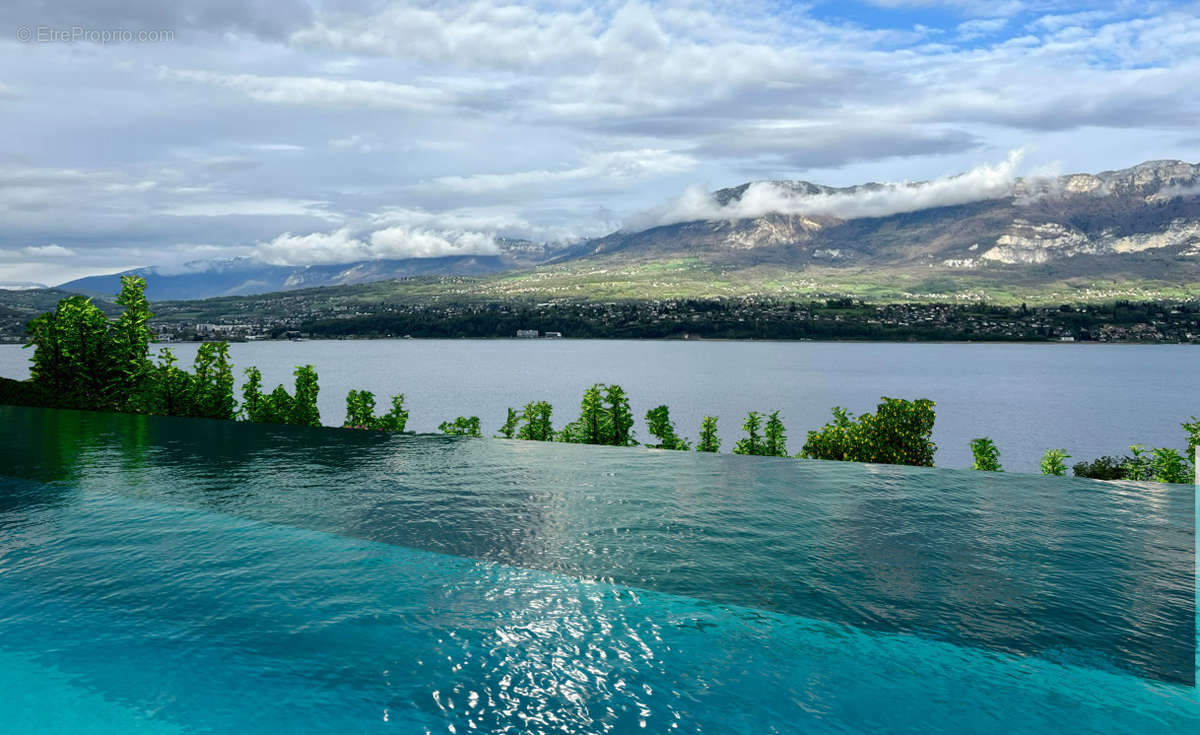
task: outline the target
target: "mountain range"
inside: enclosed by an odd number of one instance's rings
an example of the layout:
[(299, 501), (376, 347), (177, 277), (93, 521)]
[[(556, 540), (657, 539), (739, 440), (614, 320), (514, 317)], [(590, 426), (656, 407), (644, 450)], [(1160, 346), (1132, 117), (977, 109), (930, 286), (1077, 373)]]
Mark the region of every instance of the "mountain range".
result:
[[(1120, 171), (1020, 179), (964, 197), (969, 180), (829, 187), (801, 181), (753, 182), (711, 193), (701, 207), (569, 246), (500, 239), (500, 255), (369, 261), (329, 266), (290, 267), (243, 259), (193, 264), (181, 272), (147, 267), (134, 272), (151, 277), (148, 294), (154, 299), (194, 299), (363, 283), (416, 276), (448, 275), (481, 277), (480, 290), (500, 288), (485, 276), (516, 271), (533, 276), (516, 282), (559, 295), (593, 296), (588, 289), (608, 276), (640, 280), (639, 296), (655, 296), (655, 283), (668, 295), (704, 295), (706, 273), (729, 282), (787, 282), (812, 291), (910, 296), (925, 293), (1018, 293), (1063, 288), (1118, 295), (1131, 288), (1152, 295), (1194, 295), (1200, 291), (1200, 166), (1179, 161), (1150, 161)], [(109, 296), (117, 291), (118, 275), (87, 277), (58, 286), (62, 290)]]
[(192, 262), (176, 268), (144, 267), (113, 274), (84, 277), (61, 284), (58, 289), (104, 298), (119, 293), (121, 275), (138, 275), (147, 278), (147, 296), (154, 300), (184, 300), (288, 291), (325, 286), (351, 285), (386, 280), (432, 275), (478, 276), (533, 267), (548, 260), (558, 250), (553, 246), (509, 238), (496, 238), (499, 254), (370, 260), (347, 263), (300, 266), (278, 265), (247, 257)]

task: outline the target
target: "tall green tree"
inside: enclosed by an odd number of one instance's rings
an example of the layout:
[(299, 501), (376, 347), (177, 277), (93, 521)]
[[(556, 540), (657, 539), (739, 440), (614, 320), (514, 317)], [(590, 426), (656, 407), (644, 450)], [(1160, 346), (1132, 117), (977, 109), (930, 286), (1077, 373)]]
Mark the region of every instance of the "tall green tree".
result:
[(769, 456), (784, 457), (788, 456), (786, 430), (779, 415), (780, 411), (776, 410), (768, 416), (764, 429), (763, 455)]
[(633, 437), (634, 418), (630, 407), (628, 398), (621, 386), (617, 385), (608, 385), (604, 391), (605, 408), (608, 418), (608, 428), (610, 432), (610, 444), (617, 446), (630, 446), (638, 444)]
[(143, 404), (140, 410), (146, 413), (169, 416), (192, 416), (194, 395), (192, 375), (177, 366), (177, 358), (169, 348), (162, 348), (159, 352), (157, 363), (154, 368), (150, 382), (151, 388), (143, 397)]
[(243, 414), (246, 420), (253, 422), (314, 426), (320, 426), (320, 418), (316, 403), (318, 394), (318, 376), (312, 365), (296, 366), (295, 373), (295, 395), (289, 393), (283, 385), (279, 385), (269, 394), (263, 396), (261, 373), (253, 366), (246, 370), (248, 380), (243, 389)]
[(585, 391), (581, 404), (581, 413), (577, 435), (583, 438), (583, 443), (594, 444), (601, 444), (604, 440), (608, 418), (605, 414), (601, 390), (605, 387), (601, 384), (594, 384)]
[(115, 302), (125, 309), (113, 325), (111, 339), (113, 353), (116, 402), (125, 410), (133, 410), (150, 377), (153, 367), (149, 357), (149, 346), (153, 337), (148, 322), (153, 316), (145, 296), (146, 280), (135, 275), (121, 276), (121, 290)]
[(714, 453), (719, 451), (721, 443), (717, 427), (718, 418), (714, 416), (706, 416), (703, 418), (696, 449), (697, 451)]
[(292, 409), (291, 424), (316, 427), (321, 425), (317, 402), (319, 390), (317, 372), (312, 365), (297, 366), (294, 372), (295, 380), (295, 394)]
[(122, 374), (116, 361), (110, 322), (100, 309), (84, 296), (72, 296), (60, 301), (55, 310), (31, 320), (27, 326), (28, 340), (25, 347), (35, 347), (31, 362), (31, 378), (61, 405), (79, 408), (116, 410), (124, 401)]
[(505, 422), (500, 429), (497, 438), (513, 439), (518, 427), (521, 416), (515, 409), (511, 407), (507, 409), (507, 416)]
[(558, 441), (588, 444), (598, 444), (609, 443), (611, 436), (610, 419), (603, 402), (603, 384), (595, 384), (586, 389), (582, 399), (579, 419), (564, 426), (558, 435)]
[(251, 366), (243, 371), (247, 378), (242, 390), (242, 401), (238, 417), (247, 422), (265, 422), (265, 398), (262, 393), (262, 375), (258, 368)]
[(194, 362), (192, 381), (192, 411), (189, 415), (197, 417), (232, 420), (236, 417), (233, 368), (230, 361), (228, 344), (224, 342), (205, 342), (199, 346)]
[(668, 405), (661, 405), (646, 412), (645, 418), (650, 434), (658, 439), (658, 444), (648, 446), (655, 448), (686, 451), (690, 449), (690, 443), (676, 434), (674, 425), (670, 418)]
[(541, 441), (554, 441), (554, 432), (552, 424), (552, 406), (545, 401), (527, 403), (522, 414), (522, 423), (517, 434), (518, 439)]
[(734, 454), (753, 455), (762, 455), (764, 447), (763, 439), (760, 433), (762, 425), (762, 415), (758, 412), (750, 411), (744, 421), (742, 428), (747, 433), (746, 437), (738, 440), (733, 450)]
[(398, 432), (404, 432), (409, 418), (409, 411), (405, 406), (405, 394), (397, 394), (392, 396), (389, 410), (379, 418), (379, 426), (387, 431)]
[(344, 427), (365, 429), (372, 428), (376, 420), (374, 416), (375, 398), (372, 391), (351, 389), (347, 394), (346, 405), (346, 418), (343, 424)]

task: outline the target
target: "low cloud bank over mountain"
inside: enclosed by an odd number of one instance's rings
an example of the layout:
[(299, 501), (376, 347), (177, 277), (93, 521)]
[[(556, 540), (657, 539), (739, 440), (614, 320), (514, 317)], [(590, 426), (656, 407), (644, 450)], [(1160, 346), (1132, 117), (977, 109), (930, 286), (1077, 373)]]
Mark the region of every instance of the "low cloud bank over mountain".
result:
[(623, 230), (634, 231), (691, 221), (712, 221), (750, 219), (772, 214), (831, 217), (844, 220), (891, 215), (1011, 196), (1018, 179), (1017, 172), (1025, 152), (1016, 149), (999, 163), (980, 165), (964, 173), (921, 182), (902, 182), (862, 185), (844, 188), (827, 187), (800, 182), (759, 181), (747, 185), (739, 196), (723, 198), (700, 187), (691, 188), (680, 197), (662, 206), (630, 218)]

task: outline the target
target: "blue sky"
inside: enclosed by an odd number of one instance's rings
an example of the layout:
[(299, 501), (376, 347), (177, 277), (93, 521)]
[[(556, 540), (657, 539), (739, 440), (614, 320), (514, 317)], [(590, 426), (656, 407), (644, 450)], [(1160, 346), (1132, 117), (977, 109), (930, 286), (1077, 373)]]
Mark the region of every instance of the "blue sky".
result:
[[(759, 179), (800, 178), (830, 185), (932, 179), (972, 170), (981, 196), (996, 192), (996, 178), (1119, 168), (1157, 157), (1200, 161), (1200, 3), (1068, 3), (1051, 0), (818, 2), (506, 2), (502, 0), (419, 2), (268, 0), (171, 4), (150, 0), (64, 0), (50, 8), (35, 0), (9, 2), (0, 44), (0, 281), (60, 282), (78, 275), (241, 255), (294, 264), (494, 251), (496, 235), (563, 241), (607, 233), (682, 195)], [(61, 39), (75, 30), (131, 34), (130, 40)]]

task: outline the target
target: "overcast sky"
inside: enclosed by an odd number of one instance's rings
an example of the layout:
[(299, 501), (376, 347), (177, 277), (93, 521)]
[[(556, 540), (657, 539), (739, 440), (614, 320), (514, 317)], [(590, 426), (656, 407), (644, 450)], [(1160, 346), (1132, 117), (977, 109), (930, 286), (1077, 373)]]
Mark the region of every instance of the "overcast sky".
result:
[(80, 275), (246, 254), (285, 264), (489, 251), (495, 234), (549, 241), (605, 234), (698, 187), (714, 189), (757, 179), (799, 178), (832, 185), (936, 178), (963, 171), (1099, 171), (1157, 158), (1200, 159), (1200, 3), (1084, 3), (1029, 0), (884, 0), (795, 4), (754, 2), (560, 3), (217, 0), (181, 7), (157, 0), (21, 0), (6, 3), (0, 51), (0, 280), (57, 283)]

